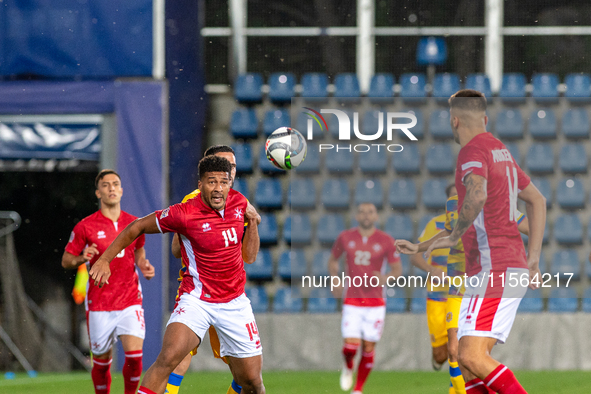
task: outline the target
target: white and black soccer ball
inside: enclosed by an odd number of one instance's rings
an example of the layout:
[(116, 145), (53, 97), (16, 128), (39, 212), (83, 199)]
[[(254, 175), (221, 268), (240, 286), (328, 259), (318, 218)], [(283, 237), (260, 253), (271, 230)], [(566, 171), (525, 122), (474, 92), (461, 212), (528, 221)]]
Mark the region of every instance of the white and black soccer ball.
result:
[(305, 159), (307, 151), (307, 144), (302, 134), (295, 129), (288, 127), (280, 127), (271, 134), (268, 138), (265, 145), (266, 158), (277, 167), (284, 170), (290, 170), (300, 165)]

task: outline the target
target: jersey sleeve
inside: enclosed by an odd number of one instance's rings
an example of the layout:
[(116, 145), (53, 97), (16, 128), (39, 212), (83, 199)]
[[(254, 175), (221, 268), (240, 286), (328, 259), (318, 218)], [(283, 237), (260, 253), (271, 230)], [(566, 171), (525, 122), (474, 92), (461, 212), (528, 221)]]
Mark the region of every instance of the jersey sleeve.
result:
[(458, 202), (457, 198), (452, 197), (446, 201), (446, 212), (445, 225), (445, 229), (450, 232), (453, 231), (453, 216), (456, 211), (457, 213), (458, 207)]
[(529, 176), (516, 164), (515, 165), (517, 169), (518, 187), (519, 191), (521, 191), (525, 189), (531, 182), (531, 180)]
[(338, 237), (333, 246), (331, 252), (333, 257), (337, 259), (343, 254), (344, 251), (343, 238), (342, 232)]
[(397, 252), (396, 247), (394, 241), (391, 237), (387, 237), (385, 240), (385, 244), (386, 256), (388, 263), (391, 264), (399, 263), (401, 262), (400, 258), (400, 254)]
[(186, 233), (186, 219), (185, 210), (186, 204), (181, 203), (173, 205), (165, 209), (156, 211), (155, 214), (157, 224), (159, 229), (161, 233), (173, 232), (182, 233)]
[(86, 235), (85, 236), (84, 225), (80, 221), (74, 228), (70, 235), (69, 241), (65, 247), (65, 251), (71, 254), (76, 256), (80, 255), (87, 244)]
[(458, 159), (458, 168), (460, 172), (460, 178), (463, 182), (466, 176), (472, 173), (473, 174), (481, 176), (488, 180), (488, 153), (477, 146), (470, 146), (472, 147), (464, 148), (460, 153)]

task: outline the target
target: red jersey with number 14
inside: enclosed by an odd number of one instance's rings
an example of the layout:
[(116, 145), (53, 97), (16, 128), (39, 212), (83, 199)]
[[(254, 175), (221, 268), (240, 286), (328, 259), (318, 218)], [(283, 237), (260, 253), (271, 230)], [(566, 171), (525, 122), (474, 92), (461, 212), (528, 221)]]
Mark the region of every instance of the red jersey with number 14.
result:
[(247, 205), (247, 199), (240, 193), (231, 189), (228, 195), (225, 207), (223, 211), (214, 210), (203, 202), (202, 194), (187, 201), (156, 212), (156, 218), (158, 226), (161, 232), (174, 232), (179, 234), (183, 264), (187, 268), (183, 273), (178, 297), (188, 292), (204, 301), (215, 303), (227, 303), (243, 294), (246, 278), (242, 256), (242, 238), (244, 231), (244, 215)]
[(531, 180), (516, 163), (504, 144), (489, 133), (485, 132), (477, 135), (466, 145), (461, 149), (458, 156), (455, 183), (458, 193), (458, 202), (460, 213), (466, 195), (465, 178), (470, 173), (484, 177), (487, 181), (487, 200), (482, 210), (475, 220), (462, 237), (466, 259), (466, 269), (467, 275), (471, 276), (483, 271), (504, 271), (509, 267), (522, 268), (527, 268), (525, 249), (518, 228), (517, 222), (519, 215), (517, 208), (518, 193), (526, 188)]

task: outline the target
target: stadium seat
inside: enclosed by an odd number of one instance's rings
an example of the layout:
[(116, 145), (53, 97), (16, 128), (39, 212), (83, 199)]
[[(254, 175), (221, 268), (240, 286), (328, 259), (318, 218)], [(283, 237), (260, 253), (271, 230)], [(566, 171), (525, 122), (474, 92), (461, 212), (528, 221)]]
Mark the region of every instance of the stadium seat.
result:
[(518, 308), (517, 313), (541, 313), (543, 310), (543, 301), (541, 297), (541, 291), (539, 290), (533, 291), (535, 290), (528, 289), (525, 296), (521, 301)]
[(582, 305), (582, 312), (587, 313), (591, 313), (591, 287), (587, 288), (586, 288), (583, 294)]
[(301, 277), (307, 274), (307, 262), (304, 251), (301, 249), (293, 249), (291, 250), (287, 250), (282, 253), (279, 259), (278, 270), (278, 275), (282, 280), (301, 279)]
[(526, 93), (526, 79), (524, 74), (520, 73), (507, 73), (503, 75), (501, 88), (499, 92), (499, 96), (503, 102), (510, 103), (521, 103), (525, 101)]
[(587, 173), (588, 161), (584, 145), (573, 143), (562, 145), (559, 157), (559, 165), (562, 171), (567, 174), (580, 174)]
[(354, 153), (347, 150), (340, 150), (332, 149), (327, 152), (326, 157), (326, 167), (328, 171), (332, 174), (339, 175), (345, 175), (353, 173), (354, 163)]
[(577, 103), (585, 103), (591, 101), (591, 78), (589, 74), (583, 73), (568, 74), (565, 79), (566, 88), (565, 96), (570, 102)]
[(283, 239), (287, 244), (298, 245), (309, 245), (312, 241), (312, 228), (309, 216), (306, 214), (296, 214), (294, 213), (287, 217), (284, 223), (283, 232)]
[(452, 174), (455, 166), (455, 155), (453, 154), (452, 147), (448, 144), (439, 143), (430, 146), (427, 151), (425, 156), (426, 158), (426, 167), (431, 174), (437, 175)]
[(460, 83), (459, 76), (454, 73), (443, 73), (435, 75), (433, 82), (432, 91), (432, 95), (438, 103), (447, 103), (450, 96), (460, 90)]
[(239, 108), (232, 113), (230, 124), (230, 128), (233, 138), (238, 139), (245, 139), (256, 138), (258, 133), (258, 121), (256, 115), (255, 110), (251, 108)]
[(495, 133), (497, 137), (503, 140), (514, 140), (523, 138), (524, 126), (524, 122), (520, 111), (516, 109), (507, 109), (501, 111), (498, 113), (494, 127)]
[(251, 264), (244, 264), (245, 269), (248, 280), (259, 281), (263, 281), (272, 280), (273, 276), (273, 263), (270, 251), (267, 249), (261, 249), (257, 255), (256, 261)]
[(415, 209), (417, 205), (417, 190), (414, 181), (411, 179), (401, 179), (391, 181), (388, 196), (390, 204), (393, 209)]
[(269, 299), (263, 286), (256, 286), (252, 287), (246, 287), (245, 290), (246, 295), (249, 299), (254, 313), (264, 313), (269, 311)]
[(554, 236), (558, 243), (563, 244), (582, 244), (583, 240), (583, 230), (581, 222), (577, 214), (565, 214), (558, 217), (557, 218), (554, 224)]
[(529, 149), (526, 158), (526, 166), (529, 171), (535, 174), (549, 174), (554, 172), (554, 155), (552, 147), (550, 144), (542, 143), (533, 143)]
[(547, 108), (537, 108), (530, 114), (529, 123), (529, 132), (534, 139), (542, 140), (543, 139), (555, 139), (557, 135), (557, 123), (554, 111)]
[(308, 73), (303, 75), (301, 83), (302, 83), (302, 96), (305, 100), (312, 101), (322, 101), (326, 100), (327, 96), (328, 78), (326, 74), (322, 73)]
[(415, 288), (412, 292), (412, 296), (410, 304), (410, 312), (420, 314), (426, 313), (426, 297), (427, 295), (426, 288)]
[(492, 99), (493, 95), (492, 93), (491, 86), (489, 78), (486, 74), (476, 73), (478, 74), (468, 74), (466, 81), (466, 89), (473, 89), (482, 92), (488, 100)]
[(453, 135), (450, 123), (449, 110), (436, 110), (431, 113), (429, 123), (429, 132), (434, 139), (453, 139)]
[(261, 222), (258, 227), (258, 229), (261, 245), (269, 245), (276, 244), (278, 239), (278, 227), (276, 219), (274, 215), (270, 214), (261, 214)]
[(404, 102), (412, 102), (417, 103), (426, 101), (426, 78), (424, 74), (420, 73), (415, 74), (413, 73), (406, 73), (401, 75), (400, 80), (401, 89), (400, 96)]
[(328, 266), (328, 261), (331, 253), (331, 249), (321, 249), (314, 254), (311, 269), (311, 276), (325, 276), (329, 275)]
[(281, 127), (291, 127), (291, 118), (288, 110), (282, 109), (274, 109), (266, 112), (263, 122), (263, 132), (265, 137), (267, 137), (273, 133), (277, 129)]
[(366, 179), (364, 180), (359, 180), (356, 185), (355, 190), (355, 195), (354, 200), (356, 205), (363, 203), (371, 203), (375, 205), (377, 209), (382, 209), (384, 197), (383, 199), (384, 194), (381, 182), (376, 179)]
[(321, 199), (322, 205), (327, 209), (345, 209), (349, 208), (351, 198), (351, 194), (347, 180), (343, 179), (326, 179), (322, 186)]
[[(407, 300), (403, 294), (399, 297), (388, 297), (386, 300), (386, 313), (403, 313), (407, 311)], [(401, 292), (400, 289), (396, 289), (397, 292)]]
[(550, 273), (549, 272), (548, 266), (546, 262), (545, 255), (544, 251), (541, 251), (540, 255), (539, 266), (540, 271), (542, 274), (546, 273)]
[(512, 156), (515, 162), (516, 163), (521, 166), (521, 156), (518, 144), (516, 143), (505, 143), (506, 148), (508, 149)]
[(403, 150), (394, 154), (392, 160), (395, 171), (399, 174), (416, 174), (420, 173), (421, 160), (419, 150), (417, 144), (406, 144)]
[(576, 292), (573, 288), (565, 288), (554, 288), (550, 291), (550, 295), (548, 301), (548, 312), (557, 313), (575, 313), (578, 309), (578, 300)]
[(590, 122), (586, 108), (574, 108), (566, 111), (563, 115), (561, 129), (562, 127), (562, 132), (567, 139), (585, 139), (589, 138)]
[[(386, 113), (378, 110), (370, 110), (363, 115), (363, 119), (359, 113), (359, 131), (364, 135), (370, 136), (376, 134), (380, 129), (380, 117), (382, 120), (382, 133), (380, 139), (384, 139), (387, 135), (386, 130), (387, 124), (385, 114)], [(382, 148), (379, 153), (383, 154), (384, 150)]]
[(276, 179), (262, 179), (258, 181), (255, 192), (254, 203), (257, 207), (264, 209), (281, 209), (283, 201), (281, 182)]
[(300, 294), (294, 291), (289, 287), (280, 287), (276, 292), (273, 299), (273, 312), (278, 313), (297, 313), (302, 312), (303, 308), (303, 301)]
[(448, 183), (445, 179), (436, 178), (432, 178), (424, 182), (422, 190), (422, 202), (425, 207), (429, 209), (444, 209), (447, 198), (445, 191)]
[[(425, 131), (425, 122), (424, 118), (423, 113), (420, 109), (414, 108), (407, 108), (409, 109), (404, 109), (400, 112), (405, 112), (414, 114), (417, 120), (416, 125), (412, 128), (410, 130), (417, 139), (422, 139), (424, 135)], [(384, 123), (386, 128), (387, 122)]]
[(236, 191), (240, 192), (242, 194), (248, 199), (249, 199), (249, 192), (247, 180), (239, 178), (235, 178), (232, 188)]
[[(323, 114), (324, 117), (329, 126), (330, 133), (334, 139), (339, 139), (339, 129), (338, 124), (339, 124), (337, 116), (334, 114)], [(357, 138), (354, 135), (354, 113), (353, 109), (345, 107), (340, 107), (342, 108), (337, 108), (346, 114), (349, 120), (350, 126), (350, 130), (352, 138)], [(362, 120), (361, 116), (362, 115), (358, 114), (359, 118), (358, 121), (361, 122)], [(360, 126), (363, 127), (363, 125)]]
[(264, 146), (261, 146), (259, 150), (259, 154), (258, 165), (261, 171), (265, 174), (275, 175), (276, 174), (283, 174), (286, 172), (285, 171), (276, 167), (267, 159), (265, 151)]
[(259, 103), (262, 101), (262, 91), (263, 79), (260, 73), (248, 73), (239, 75), (236, 81), (234, 93), (236, 100), (240, 103), (248, 104)]
[(333, 296), (328, 288), (316, 288), (311, 290), (307, 305), (307, 313), (333, 313), (337, 312), (337, 301)]
[(391, 214), (387, 219), (384, 227), (384, 231), (394, 238), (397, 239), (408, 240), (412, 241), (415, 239), (413, 230), (414, 226), (410, 216), (406, 214)]
[[(550, 274), (553, 276), (559, 273), (561, 280), (570, 279), (572, 273), (572, 280), (576, 280), (580, 279), (581, 273), (581, 269), (577, 251), (573, 249), (566, 250), (560, 250), (554, 253), (553, 259), (550, 271)], [(559, 285), (562, 286), (566, 285), (566, 281)]]
[(253, 166), (254, 168), (253, 160), (253, 156), (250, 144), (246, 143), (238, 143), (231, 146), (235, 153), (237, 174), (243, 174), (247, 173), (249, 174), (253, 172)]
[(317, 233), (317, 238), (321, 245), (328, 246), (332, 246), (332, 245), (338, 236), (345, 228), (345, 224), (343, 216), (338, 214), (325, 214), (320, 217), (318, 221), (316, 235)]
[(339, 102), (348, 102), (346, 103), (356, 102), (360, 101), (360, 91), (359, 82), (356, 74), (352, 73), (342, 73), (336, 75), (335, 81), (334, 83), (335, 87), (335, 91), (334, 96)]
[[(550, 239), (550, 232), (549, 225), (548, 221), (546, 221), (543, 238), (543, 245), (545, 245), (549, 243)], [(521, 234), (523, 241), (526, 245), (528, 242), (528, 236), (524, 234)]]
[[(402, 275), (405, 276), (411, 275), (410, 274), (411, 269), (410, 256), (405, 254), (401, 254), (400, 257), (401, 262), (402, 266)], [(413, 240), (412, 238), (408, 238), (407, 240)]]
[(271, 102), (280, 104), (285, 103), (290, 103), (292, 98), (295, 97), (295, 78), (294, 74), (289, 72), (285, 73), (281, 72), (282, 73), (272, 73), (268, 79), (269, 91), (268, 97)]
[(551, 208), (553, 201), (552, 195), (552, 191), (549, 179), (545, 178), (531, 178), (532, 182), (538, 189), (546, 199), (546, 204), (547, 208)]
[(558, 184), (556, 194), (557, 201), (560, 207), (564, 209), (579, 209), (585, 207), (585, 191), (582, 182), (578, 179), (562, 179)]
[(394, 90), (393, 90), (395, 81), (393, 75), (389, 73), (378, 73), (373, 76), (371, 80), (370, 85), (369, 91), (367, 95), (371, 103), (381, 104), (390, 103), (393, 101)]
[(324, 138), (326, 132), (324, 124), (316, 122), (307, 112), (300, 112), (297, 116), (295, 125), (295, 129), (301, 132), (303, 136), (307, 139), (308, 126), (308, 121), (311, 120), (312, 128), (313, 140), (320, 140)]
[(559, 80), (557, 75), (552, 73), (542, 73), (536, 74), (532, 77), (532, 83), (533, 87), (532, 96), (536, 102), (543, 103), (554, 103), (558, 101), (558, 90)]
[(358, 153), (359, 161), (359, 167), (362, 172), (366, 174), (372, 174), (385, 175), (387, 171), (387, 160), (389, 155), (382, 148), (378, 153), (378, 149), (372, 149), (367, 152), (362, 152)]
[(316, 188), (312, 179), (306, 178), (308, 179), (294, 179), (290, 181), (288, 191), (288, 203), (291, 208), (300, 210), (307, 209), (314, 209), (316, 206)]
[(317, 144), (309, 142), (307, 146), (307, 151), (306, 156), (304, 160), (296, 169), (296, 173), (301, 175), (308, 174), (316, 174), (319, 172), (321, 164), (319, 149)]

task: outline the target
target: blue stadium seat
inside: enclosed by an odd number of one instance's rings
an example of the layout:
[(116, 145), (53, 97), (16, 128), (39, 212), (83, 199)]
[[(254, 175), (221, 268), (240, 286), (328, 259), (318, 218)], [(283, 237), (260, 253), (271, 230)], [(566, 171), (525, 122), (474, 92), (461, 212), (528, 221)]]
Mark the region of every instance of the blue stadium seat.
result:
[[(414, 108), (407, 108), (409, 109), (404, 109), (400, 112), (405, 112), (414, 114), (417, 120), (417, 124), (412, 128), (410, 130), (417, 139), (422, 139), (424, 135), (425, 131), (425, 122), (424, 118), (423, 113), (420, 109)], [(385, 119), (384, 127), (388, 126)], [(404, 122), (408, 122), (405, 119)]]
[[(339, 129), (338, 124), (339, 124), (337, 116), (333, 114), (323, 114), (324, 117), (329, 126), (330, 133), (334, 139), (339, 139)], [(349, 120), (350, 126), (350, 130), (352, 138), (354, 138), (354, 113), (353, 109), (345, 107), (340, 107), (342, 108), (337, 108), (346, 114)], [(361, 122), (362, 120), (360, 117), (359, 121)], [(363, 127), (363, 125), (360, 126)]]
[(393, 209), (416, 209), (418, 199), (416, 185), (412, 179), (399, 179), (391, 182), (388, 195), (390, 204)]
[(533, 87), (532, 96), (536, 102), (545, 103), (554, 103), (558, 101), (558, 90), (559, 80), (557, 75), (552, 73), (542, 73), (536, 74), (532, 77), (532, 83)]
[(507, 109), (501, 111), (498, 113), (494, 127), (495, 133), (500, 139), (505, 140), (523, 139), (524, 126), (524, 122), (520, 111), (516, 109)]
[(340, 102), (356, 102), (360, 101), (360, 91), (359, 82), (356, 74), (352, 73), (341, 73), (336, 76), (334, 84), (335, 86), (335, 90), (334, 97)]
[(304, 251), (301, 249), (291, 249), (283, 252), (279, 258), (278, 271), (277, 273), (282, 280), (288, 280), (300, 278), (307, 274), (307, 262)]
[(591, 287), (587, 288), (586, 288), (583, 294), (582, 305), (582, 312), (587, 313), (591, 313)]
[(377, 149), (372, 149), (367, 152), (362, 152), (358, 154), (359, 158), (359, 167), (362, 172), (366, 174), (372, 174), (385, 175), (387, 171), (387, 159), (389, 155), (381, 149), (380, 149), (379, 153)]
[(533, 143), (529, 149), (526, 158), (526, 166), (529, 171), (536, 174), (548, 174), (554, 172), (554, 153), (551, 145), (546, 143)]
[(327, 179), (323, 184), (321, 194), (321, 204), (327, 209), (348, 209), (351, 199), (351, 194), (347, 180), (343, 179)]
[(256, 286), (252, 287), (246, 287), (245, 290), (246, 295), (249, 299), (254, 313), (264, 313), (269, 311), (269, 299), (263, 286)]
[(453, 154), (452, 147), (448, 144), (441, 143), (432, 145), (429, 147), (426, 153), (426, 167), (431, 174), (440, 175), (453, 173), (455, 165), (455, 155)]
[(565, 97), (571, 102), (578, 103), (585, 103), (591, 101), (591, 78), (589, 74), (583, 73), (571, 73), (566, 76), (565, 81), (567, 89), (565, 93)]
[(540, 290), (535, 290), (528, 289), (525, 296), (521, 301), (518, 308), (518, 313), (541, 313), (543, 310), (543, 301), (541, 297), (542, 295)]
[(300, 112), (297, 116), (295, 125), (295, 129), (302, 133), (303, 137), (307, 139), (308, 125), (308, 120), (312, 120), (312, 132), (314, 140), (320, 140), (324, 138), (326, 132), (324, 123), (318, 123), (311, 117), (305, 112)]
[[(402, 266), (402, 275), (405, 276), (411, 275), (410, 274), (411, 269), (410, 256), (405, 254), (401, 254), (400, 257), (401, 262)], [(412, 240), (412, 238), (408, 238), (407, 240)]]
[(243, 139), (256, 138), (258, 130), (258, 121), (256, 115), (255, 110), (251, 108), (238, 108), (232, 114), (230, 124), (230, 130), (234, 139)]
[(312, 179), (309, 178), (305, 179), (295, 179), (291, 180), (288, 190), (288, 204), (293, 209), (312, 209), (316, 207), (316, 188)]
[(445, 179), (436, 178), (432, 178), (424, 182), (422, 190), (422, 202), (425, 207), (429, 209), (444, 209), (447, 198), (445, 191), (448, 183)]
[(393, 101), (393, 97), (394, 93), (393, 89), (395, 81), (393, 75), (389, 73), (378, 73), (373, 76), (371, 80), (370, 85), (369, 91), (367, 95), (371, 103), (389, 103)]
[(544, 252), (543, 251), (540, 253), (539, 268), (541, 273), (543, 274), (548, 272), (549, 273), (548, 265), (547, 265)]
[(242, 194), (248, 199), (249, 197), (249, 192), (247, 180), (239, 178), (234, 179), (233, 187), (232, 188), (236, 191), (240, 192)]
[(461, 87), (459, 77), (456, 73), (444, 73), (435, 75), (433, 82), (432, 95), (438, 103), (447, 103), (450, 96), (458, 91)]
[(489, 100), (493, 98), (490, 81), (486, 74), (476, 73), (478, 74), (468, 74), (466, 81), (466, 89), (473, 89), (482, 92)]
[(574, 143), (566, 144), (562, 146), (559, 157), (559, 165), (562, 171), (568, 174), (587, 173), (588, 161), (584, 145)]
[(557, 123), (555, 114), (553, 110), (546, 108), (537, 108), (530, 114), (529, 125), (529, 132), (534, 139), (555, 139), (557, 134)]
[(274, 296), (273, 303), (273, 312), (278, 313), (297, 313), (302, 312), (303, 308), (303, 301), (299, 292), (292, 291), (291, 287), (280, 287), (276, 292)]
[[(386, 313), (403, 313), (407, 311), (407, 300), (404, 296), (404, 293), (399, 297), (388, 297), (386, 300)], [(396, 291), (402, 293), (401, 289), (396, 289)]]
[(365, 179), (357, 182), (355, 189), (355, 195), (354, 200), (356, 205), (362, 203), (371, 203), (375, 205), (377, 209), (382, 209), (384, 197), (383, 199), (384, 194), (381, 182), (377, 179)]
[(557, 201), (561, 208), (566, 209), (577, 209), (584, 208), (585, 204), (585, 191), (582, 182), (578, 179), (562, 179), (558, 184), (556, 194)]
[(419, 150), (417, 144), (406, 144), (402, 152), (398, 152), (393, 155), (393, 166), (396, 172), (400, 174), (416, 174), (420, 173), (421, 160)]
[(239, 103), (251, 104), (252, 103), (260, 103), (262, 100), (262, 91), (263, 79), (260, 73), (248, 73), (239, 75), (236, 81), (234, 90), (235, 98)]
[(237, 174), (252, 173), (254, 165), (253, 162), (253, 156), (250, 144), (246, 143), (238, 143), (231, 146), (235, 153), (236, 162), (237, 166)]
[(286, 243), (296, 245), (309, 245), (312, 241), (312, 228), (309, 216), (306, 214), (296, 214), (294, 213), (286, 218), (283, 229), (283, 237)]
[(415, 288), (412, 293), (412, 296), (410, 304), (410, 311), (413, 313), (426, 313), (426, 297), (427, 295), (426, 288)]
[(263, 122), (263, 132), (265, 137), (267, 137), (273, 133), (277, 129), (281, 127), (291, 127), (291, 119), (290, 115), (288, 111), (284, 109), (274, 109), (266, 112)]
[(343, 216), (338, 214), (325, 214), (320, 217), (318, 221), (316, 232), (318, 241), (323, 245), (328, 246), (332, 246), (332, 245), (338, 236), (345, 228), (345, 224)]
[(276, 179), (260, 179), (257, 184), (254, 199), (254, 204), (260, 208), (269, 209), (278, 209), (282, 208), (283, 200), (281, 182)]
[(412, 221), (409, 215), (405, 214), (391, 214), (387, 219), (384, 227), (384, 231), (394, 238), (398, 239), (414, 241), (414, 226)]
[(401, 75), (400, 80), (401, 89), (400, 96), (404, 102), (413, 102), (417, 103), (426, 101), (426, 78), (424, 74), (420, 73), (406, 73)]
[(554, 224), (554, 235), (558, 243), (565, 244), (582, 244), (583, 240), (583, 229), (582, 224), (577, 214), (564, 214), (557, 218)]
[(345, 175), (353, 173), (354, 163), (354, 154), (346, 150), (340, 150), (332, 149), (327, 152), (326, 157), (326, 167), (329, 172), (336, 175)]
[(326, 100), (327, 96), (328, 78), (326, 74), (322, 73), (308, 73), (303, 75), (301, 83), (302, 83), (302, 97), (306, 99), (313, 99), (311, 101), (322, 101)]
[[(580, 279), (581, 273), (581, 269), (577, 251), (573, 249), (566, 250), (564, 249), (554, 253), (550, 274), (553, 276), (560, 273), (561, 281), (564, 279), (569, 279), (572, 273), (572, 280), (576, 280)], [(566, 283), (565, 282), (560, 284), (565, 287)]]
[(453, 135), (450, 123), (449, 110), (436, 110), (431, 113), (429, 123), (429, 132), (434, 139), (453, 139)]
[(332, 313), (337, 312), (337, 302), (335, 298), (331, 295), (330, 289), (326, 288), (316, 288), (311, 290), (310, 295), (308, 299), (307, 308), (308, 313)]
[(308, 143), (307, 147), (307, 151), (305, 159), (295, 170), (297, 174), (316, 174), (319, 172), (321, 164), (320, 157), (319, 149), (317, 144), (313, 143)]
[(578, 309), (578, 300), (576, 292), (573, 288), (565, 288), (554, 288), (550, 291), (550, 295), (548, 301), (548, 312), (559, 313), (575, 313)]
[(551, 185), (549, 179), (545, 178), (531, 178), (532, 182), (538, 189), (546, 199), (546, 203), (547, 209), (551, 207), (553, 202)]
[(507, 73), (503, 75), (501, 88), (499, 92), (499, 96), (503, 102), (510, 103), (521, 103), (525, 101), (526, 93), (526, 79), (524, 74), (520, 73)]
[(278, 227), (276, 219), (274, 215), (270, 214), (261, 214), (261, 222), (258, 227), (258, 229), (261, 245), (267, 245), (276, 244), (278, 239)]
[(251, 264), (246, 264), (244, 265), (247, 277), (250, 280), (257, 281), (261, 281), (272, 280), (273, 276), (273, 263), (271, 255), (269, 249), (261, 249), (257, 255), (256, 261)]
[(285, 73), (281, 72), (282, 73), (272, 73), (269, 77), (268, 81), (269, 89), (269, 98), (271, 102), (276, 103), (290, 103), (292, 98), (295, 97), (295, 78), (294, 74), (289, 72)]
[[(360, 132), (365, 135), (375, 135), (379, 130), (380, 117), (382, 120), (382, 131), (381, 138), (385, 138), (387, 135), (386, 130), (387, 124), (385, 114), (386, 113), (378, 110), (370, 110), (364, 114), (362, 120), (360, 113), (359, 116)], [(338, 138), (337, 134), (334, 136)], [(353, 134), (353, 128), (352, 131)]]
[(260, 169), (264, 174), (268, 174), (272, 175), (277, 174), (283, 174), (286, 172), (285, 171), (276, 167), (267, 159), (265, 151), (264, 146), (261, 146), (259, 150), (259, 154), (258, 165)]
[(325, 276), (329, 275), (328, 266), (328, 261), (331, 253), (331, 249), (321, 249), (314, 254), (311, 269), (311, 276)]
[(586, 108), (573, 108), (565, 112), (562, 119), (562, 132), (567, 139), (585, 139), (589, 138), (590, 122)]
[(521, 156), (518, 144), (514, 143), (505, 143), (506, 148), (508, 149), (514, 159), (514, 160), (517, 164), (521, 166)]
[[(546, 221), (545, 226), (543, 238), (543, 244), (545, 245), (549, 243), (550, 239), (550, 231), (548, 221)], [(529, 243), (528, 242), (528, 236), (524, 234), (521, 234), (522, 239), (525, 244)]]

